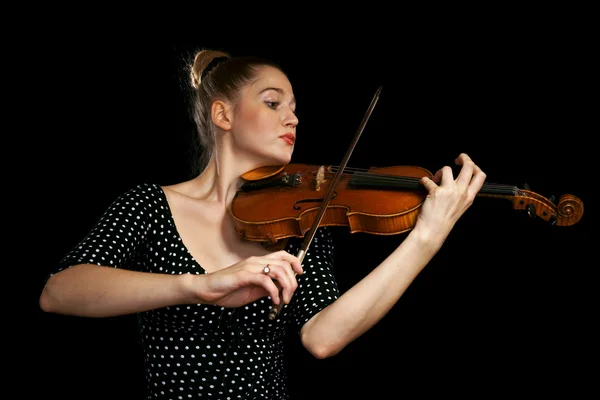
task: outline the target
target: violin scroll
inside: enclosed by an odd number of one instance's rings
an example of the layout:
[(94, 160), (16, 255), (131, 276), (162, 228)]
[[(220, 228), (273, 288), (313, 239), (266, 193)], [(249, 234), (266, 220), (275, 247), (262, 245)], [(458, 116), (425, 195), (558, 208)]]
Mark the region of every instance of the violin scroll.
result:
[(492, 193), (484, 191), (478, 195), (484, 197), (506, 198), (511, 201), (514, 209), (519, 210), (526, 210), (531, 219), (537, 217), (546, 221), (552, 225), (561, 226), (570, 226), (576, 224), (583, 217), (584, 207), (582, 200), (573, 194), (565, 194), (561, 196), (557, 205), (551, 200), (540, 195), (530, 190), (513, 188), (513, 194), (509, 195), (505, 194)]

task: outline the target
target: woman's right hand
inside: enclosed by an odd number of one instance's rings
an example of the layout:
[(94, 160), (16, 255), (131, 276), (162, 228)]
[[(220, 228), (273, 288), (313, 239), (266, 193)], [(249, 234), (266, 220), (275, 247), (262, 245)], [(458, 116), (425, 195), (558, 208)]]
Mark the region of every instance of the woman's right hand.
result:
[[(197, 278), (193, 280), (192, 289), (202, 304), (214, 304), (224, 307), (232, 308), (245, 305), (269, 295), (276, 306), (282, 301), (288, 305), (298, 285), (295, 275), (304, 273), (300, 261), (297, 257), (283, 250), (263, 256), (252, 256), (228, 267), (205, 275), (191, 275), (191, 277), (202, 277), (201, 284)], [(268, 274), (264, 271), (268, 265)]]

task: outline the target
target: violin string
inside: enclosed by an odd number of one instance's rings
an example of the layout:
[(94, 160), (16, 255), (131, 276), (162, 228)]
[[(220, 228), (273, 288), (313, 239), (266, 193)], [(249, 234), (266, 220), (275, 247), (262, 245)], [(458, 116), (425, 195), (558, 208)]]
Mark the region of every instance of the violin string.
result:
[[(420, 180), (420, 178), (416, 177), (403, 176), (391, 175), (372, 173), (366, 172), (368, 173), (360, 173), (365, 170), (360, 171), (353, 174), (353, 175), (366, 177), (367, 178), (372, 178), (378, 180), (383, 181), (387, 179), (391, 181), (400, 182), (416, 182)], [(510, 185), (494, 183), (489, 183), (487, 182), (483, 184), (488, 187), (509, 188), (513, 189), (514, 185)]]
[[(420, 178), (414, 177), (400, 177), (376, 174), (365, 174), (359, 173), (357, 176), (375, 183), (386, 184), (398, 186), (407, 185), (413, 187), (419, 182)], [(516, 194), (516, 189), (514, 186), (491, 183), (484, 183), (482, 187), (483, 192), (487, 193), (506, 194)]]
[[(421, 179), (417, 177), (403, 176), (385, 174), (381, 174), (370, 172), (366, 169), (356, 168), (346, 168), (346, 171), (353, 171), (352, 175), (360, 176), (367, 178), (372, 178), (376, 180), (385, 181), (383, 180), (388, 179), (393, 182), (406, 182), (410, 183), (417, 182)], [(504, 187), (509, 187), (506, 185), (502, 185), (491, 183), (486, 184), (489, 185), (498, 185)], [(332, 171), (337, 171), (337, 167), (332, 167)]]
[[(414, 182), (420, 180), (420, 178), (414, 177), (406, 177), (394, 175), (379, 174), (375, 173), (370, 173), (367, 169), (355, 168), (348, 168), (345, 170), (357, 171), (353, 174), (359, 176), (364, 176), (369, 178), (373, 177), (376, 179), (383, 179), (387, 178), (393, 181), (399, 181)], [(488, 187), (496, 186), (500, 188), (512, 188), (515, 186), (511, 185), (485, 182), (484, 185)], [(334, 171), (336, 167), (332, 167)]]
[[(393, 175), (373, 173), (366, 169), (349, 167), (344, 170), (349, 171), (352, 175), (367, 179), (371, 182), (384, 184), (388, 183), (391, 185), (398, 185), (407, 184), (410, 186), (414, 186), (421, 179), (417, 177), (399, 176)], [(527, 196), (527, 193), (513, 185), (502, 184), (487, 182), (485, 182), (482, 187), (483, 190), (488, 193), (511, 194), (519, 196)], [(335, 171), (339, 168), (332, 166), (329, 170)]]

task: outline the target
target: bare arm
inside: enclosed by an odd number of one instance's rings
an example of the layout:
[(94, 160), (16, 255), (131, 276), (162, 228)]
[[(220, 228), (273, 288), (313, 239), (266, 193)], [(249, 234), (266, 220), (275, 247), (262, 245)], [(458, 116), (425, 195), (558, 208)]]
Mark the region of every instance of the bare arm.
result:
[(301, 338), (304, 345), (316, 358), (324, 358), (333, 356), (377, 323), (395, 304), (420, 272), (436, 253), (439, 246), (429, 243), (413, 231), (394, 252), (387, 257), (382, 263), (363, 279), (347, 291), (334, 302), (306, 323), (301, 332)]
[[(108, 317), (129, 314), (179, 304), (213, 304), (229, 307), (238, 307), (269, 295), (278, 302), (288, 299), (296, 286), (292, 271), (302, 274), (300, 260), (285, 251), (278, 251), (261, 257), (250, 257), (221, 270), (208, 274), (169, 274), (140, 272), (120, 268), (106, 267), (90, 264), (74, 265), (55, 274), (48, 279), (39, 300), (40, 308), (46, 312), (89, 317)], [(265, 265), (271, 265), (271, 275), (284, 286), (283, 299), (279, 297), (278, 289), (271, 278), (262, 272)]]
[(189, 290), (185, 290), (189, 276), (181, 275), (155, 274), (87, 264), (70, 267), (50, 277), (41, 294), (39, 301), (41, 309), (47, 312), (89, 317), (107, 317), (123, 315), (176, 304), (188, 303), (194, 301)]
[[(420, 211), (415, 227), (406, 238), (378, 267), (326, 308), (321, 311), (305, 324), (301, 332), (302, 343), (316, 358), (324, 358), (336, 354), (379, 321), (392, 307), (404, 293), (415, 278), (439, 250), (457, 221), (470, 206), (482, 186), (486, 176), (471, 160), (466, 154), (461, 154), (455, 161), (463, 166), (456, 180), (452, 180), (452, 172), (449, 166), (440, 169), (432, 179), (425, 178), (421, 181), (429, 193)], [(441, 182), (439, 187), (434, 181)]]

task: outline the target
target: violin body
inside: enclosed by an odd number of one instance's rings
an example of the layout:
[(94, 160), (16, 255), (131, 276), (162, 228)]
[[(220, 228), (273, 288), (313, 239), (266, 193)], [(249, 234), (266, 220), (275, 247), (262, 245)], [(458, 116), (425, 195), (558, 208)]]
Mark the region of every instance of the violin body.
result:
[[(261, 168), (247, 172), (242, 178), (247, 181), (237, 192), (230, 209), (236, 230), (244, 239), (275, 244), (280, 240), (292, 237), (303, 237), (317, 218), (331, 186), (336, 167), (305, 164), (288, 164), (283, 166)], [(345, 170), (340, 177), (320, 220), (319, 226), (346, 226), (352, 234), (359, 232), (378, 235), (393, 235), (408, 231), (414, 227), (421, 207), (428, 193), (418, 181), (424, 176), (433, 177), (429, 170), (418, 166), (372, 167), (367, 170)], [(490, 183), (485, 183), (477, 195), (483, 197), (502, 198), (510, 200), (514, 209), (527, 211), (530, 217), (539, 217), (553, 225), (568, 226), (577, 223), (583, 215), (583, 204), (579, 198), (570, 194), (561, 196), (557, 205), (551, 200), (529, 190), (520, 189), (515, 186)]]
[[(261, 241), (268, 240), (273, 243), (281, 239), (291, 237), (302, 237), (311, 227), (317, 215), (331, 183), (332, 167), (303, 164), (288, 164), (275, 174), (266, 174), (268, 178), (255, 176), (252, 181), (268, 180), (272, 186), (262, 186), (258, 183), (251, 189), (242, 190), (237, 193), (230, 210), (238, 233), (248, 240)], [(412, 189), (391, 190), (387, 188), (352, 188), (351, 183), (352, 174), (344, 174), (339, 180), (329, 204), (320, 222), (320, 226), (347, 226), (351, 233), (361, 232), (380, 235), (398, 234), (410, 230), (415, 224), (419, 209), (427, 194), (416, 187)], [(429, 171), (421, 167), (405, 166), (371, 168), (368, 173), (398, 176), (407, 176), (419, 179), (424, 176), (433, 176)], [(272, 184), (286, 178), (296, 177), (296, 184)]]

